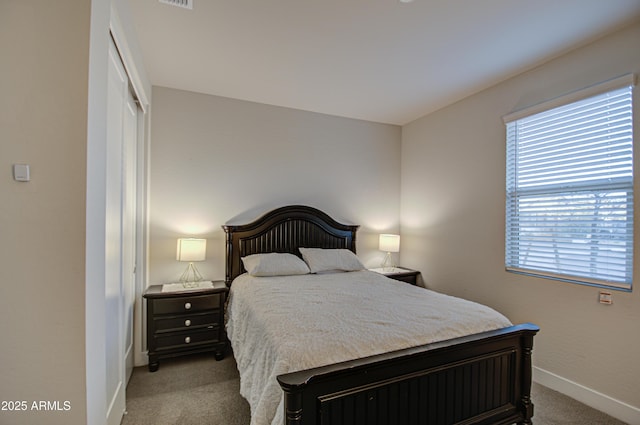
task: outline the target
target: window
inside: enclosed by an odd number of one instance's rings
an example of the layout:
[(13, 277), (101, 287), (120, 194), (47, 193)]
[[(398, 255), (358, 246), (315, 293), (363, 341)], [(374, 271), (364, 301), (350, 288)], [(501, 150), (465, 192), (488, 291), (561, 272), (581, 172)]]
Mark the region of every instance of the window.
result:
[(618, 79), (573, 95), (505, 117), (507, 136), (506, 227), (505, 265), (508, 271), (573, 282), (631, 290), (633, 266), (633, 165), (632, 90), (633, 76)]

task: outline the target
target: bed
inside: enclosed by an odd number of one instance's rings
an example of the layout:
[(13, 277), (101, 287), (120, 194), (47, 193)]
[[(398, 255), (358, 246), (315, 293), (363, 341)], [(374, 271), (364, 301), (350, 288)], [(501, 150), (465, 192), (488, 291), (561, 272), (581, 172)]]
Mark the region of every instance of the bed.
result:
[[(409, 310), (409, 304), (432, 303), (425, 311), (434, 311), (447, 304), (450, 297), (390, 279), (366, 270), (336, 273), (257, 277), (248, 276), (241, 258), (270, 253), (301, 255), (300, 248), (320, 248), (324, 252), (355, 251), (357, 226), (339, 223), (323, 212), (309, 206), (286, 206), (272, 211), (248, 224), (222, 226), (226, 233), (226, 284), (231, 287), (228, 310), (227, 332), (231, 341), (241, 377), (241, 392), (251, 405), (252, 425), (429, 424), (530, 424), (534, 412), (530, 397), (532, 339), (539, 329), (533, 324), (513, 325), (497, 312), (491, 313), (491, 323), (485, 321), (489, 308), (456, 298), (463, 310), (478, 310), (477, 316), (452, 334), (442, 335), (442, 329), (435, 328), (435, 337), (422, 335), (417, 323), (420, 310)], [(353, 320), (355, 308), (341, 308), (345, 315), (331, 309), (340, 302), (361, 308), (368, 295), (385, 303), (372, 307), (381, 310), (378, 319), (359, 310), (356, 317), (369, 319)], [(373, 326), (368, 350), (360, 348), (367, 340), (358, 337), (368, 331), (356, 327), (369, 320)], [(418, 328), (412, 335), (405, 335), (405, 328)], [(301, 319), (306, 313), (319, 320)], [(385, 334), (394, 323), (400, 327)], [(339, 327), (346, 334), (332, 332)]]

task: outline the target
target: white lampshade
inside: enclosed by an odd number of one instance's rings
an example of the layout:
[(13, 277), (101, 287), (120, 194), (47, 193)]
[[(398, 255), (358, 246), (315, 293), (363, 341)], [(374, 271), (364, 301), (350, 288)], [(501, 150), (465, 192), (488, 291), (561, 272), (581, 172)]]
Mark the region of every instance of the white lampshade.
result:
[(395, 234), (380, 234), (379, 239), (379, 250), (387, 252), (399, 252), (400, 240), (400, 236)]
[(188, 238), (179, 238), (177, 245), (177, 255), (176, 257), (178, 261), (186, 261), (190, 262), (197, 261), (204, 261), (206, 256), (206, 239)]

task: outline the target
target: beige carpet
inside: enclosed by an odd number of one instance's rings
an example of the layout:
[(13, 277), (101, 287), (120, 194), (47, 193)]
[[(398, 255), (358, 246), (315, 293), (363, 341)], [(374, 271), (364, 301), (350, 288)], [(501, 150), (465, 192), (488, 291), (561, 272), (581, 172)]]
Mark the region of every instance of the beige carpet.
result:
[(239, 395), (239, 378), (234, 358), (230, 355), (218, 363), (213, 359), (213, 355), (196, 355), (161, 361), (159, 371), (152, 373), (146, 367), (135, 368), (127, 389), (127, 412), (120, 425), (248, 425), (250, 421), (249, 404)]
[[(127, 414), (120, 425), (248, 425), (250, 421), (249, 405), (239, 394), (239, 379), (234, 358), (229, 355), (222, 361), (216, 362), (211, 355), (196, 355), (161, 362), (160, 369), (154, 373), (149, 373), (146, 367), (136, 368), (127, 389)], [(535, 406), (534, 425), (623, 425), (625, 424), (561, 394), (534, 383), (532, 397)]]

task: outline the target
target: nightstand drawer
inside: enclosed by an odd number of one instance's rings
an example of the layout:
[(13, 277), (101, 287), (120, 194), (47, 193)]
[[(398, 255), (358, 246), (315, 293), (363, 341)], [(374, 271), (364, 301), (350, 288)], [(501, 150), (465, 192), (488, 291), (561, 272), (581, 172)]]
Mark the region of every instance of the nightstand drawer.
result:
[(154, 302), (154, 314), (168, 314), (177, 313), (194, 312), (219, 308), (220, 304), (220, 294), (211, 294), (202, 296), (184, 297), (168, 299), (156, 299)]
[(220, 325), (219, 321), (221, 314), (217, 311), (213, 313), (208, 313), (192, 314), (166, 317), (160, 316), (154, 319), (155, 321), (155, 328), (156, 332), (163, 332), (195, 329), (212, 325), (217, 327)]
[(159, 351), (164, 349), (185, 348), (202, 343), (215, 343), (220, 341), (220, 333), (218, 327), (212, 325), (211, 329), (204, 330), (196, 332), (163, 334), (155, 334), (156, 349)]

